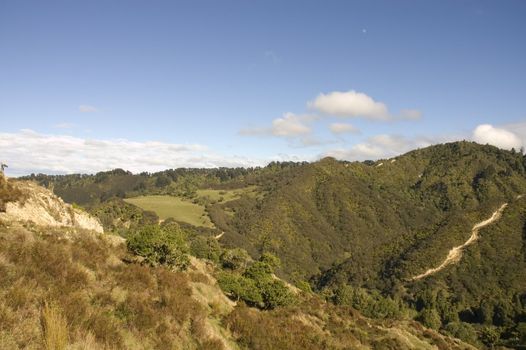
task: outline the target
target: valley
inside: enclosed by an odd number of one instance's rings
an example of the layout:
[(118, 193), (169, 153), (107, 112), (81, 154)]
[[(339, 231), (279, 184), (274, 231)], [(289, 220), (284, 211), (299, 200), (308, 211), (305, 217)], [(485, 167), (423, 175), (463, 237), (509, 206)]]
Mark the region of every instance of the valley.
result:
[[(518, 349), (524, 342), (526, 293), (526, 245), (524, 235), (526, 224), (526, 205), (520, 198), (526, 191), (525, 161), (522, 154), (468, 142), (454, 142), (413, 151), (393, 159), (374, 162), (343, 162), (328, 157), (312, 163), (272, 163), (263, 168), (227, 169), (178, 169), (152, 174), (133, 174), (120, 169), (95, 175), (35, 176), (24, 178), (53, 189), (54, 193), (83, 208), (100, 219), (106, 232), (126, 238), (134, 254), (150, 254), (141, 244), (134, 248), (135, 236), (145, 228), (150, 236), (144, 243), (159, 234), (179, 246), (186, 240), (191, 255), (212, 262), (218, 285), (230, 299), (248, 306), (234, 322), (240, 327), (236, 336), (246, 337), (255, 330), (244, 322), (253, 318), (263, 322), (266, 317), (282, 317), (297, 301), (292, 290), (298, 289), (324, 303), (320, 308), (351, 309), (369, 319), (393, 324), (398, 327), (406, 322), (416, 322), (445, 336), (457, 338), (478, 348), (490, 348), (495, 345)], [(425, 348), (404, 330), (395, 330), (407, 348)], [(173, 224), (181, 228), (184, 236), (171, 236), (161, 231)], [(186, 266), (187, 262), (178, 256), (173, 259), (176, 266)], [(279, 279), (274, 282), (264, 277), (270, 271)], [(277, 293), (269, 299), (266, 287)], [(287, 293), (286, 285), (295, 286)], [(144, 255), (148, 260), (157, 255)]]

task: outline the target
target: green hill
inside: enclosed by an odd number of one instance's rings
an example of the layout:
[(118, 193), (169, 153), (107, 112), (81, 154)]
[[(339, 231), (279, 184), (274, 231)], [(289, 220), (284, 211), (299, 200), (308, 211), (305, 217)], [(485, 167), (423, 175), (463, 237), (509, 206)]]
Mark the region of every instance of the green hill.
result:
[[(64, 203), (46, 190), (22, 181), (6, 181), (0, 174), (1, 198), (8, 205), (0, 211), (0, 349), (87, 349), (91, 350), (136, 349), (240, 350), (309, 349), (449, 349), (468, 350), (474, 348), (465, 343), (422, 326), (416, 322), (406, 319), (376, 320), (364, 317), (349, 306), (331, 304), (311, 292), (294, 289), (272, 275), (273, 266), (279, 264), (278, 258), (268, 255), (258, 261), (252, 261), (242, 250), (223, 250), (214, 238), (207, 240), (190, 226), (183, 227), (167, 219), (162, 225), (152, 222), (154, 217), (119, 200), (112, 200), (96, 208), (95, 212), (104, 219), (104, 226), (125, 230), (128, 240), (90, 228), (75, 221), (65, 221), (60, 225), (46, 223), (41, 216), (47, 213), (52, 217), (57, 210), (76, 210), (76, 218), (89, 218), (87, 214)], [(235, 280), (249, 282), (240, 289), (251, 293), (235, 296), (240, 290)], [(250, 296), (255, 297), (252, 307), (247, 306)]]
[[(456, 142), (416, 150), (393, 159), (361, 162), (344, 162), (329, 158), (312, 163), (273, 163), (266, 167), (233, 172), (222, 178), (212, 171), (195, 169), (167, 182), (157, 180), (170, 173), (138, 175), (110, 175), (101, 182), (112, 193), (122, 185), (119, 179), (144, 176), (146, 184), (139, 192), (133, 188), (120, 195), (130, 198), (139, 194), (171, 194), (189, 199), (195, 198), (197, 190), (211, 189), (256, 188), (251, 195), (242, 195), (225, 202), (209, 201), (202, 203), (218, 232), (225, 232), (221, 239), (223, 246), (245, 248), (254, 259), (266, 252), (274, 253), (284, 263), (276, 274), (300, 286), (306, 281), (327, 299), (345, 305), (350, 305), (373, 317), (390, 308), (407, 309), (410, 315), (424, 324), (477, 344), (497, 344), (516, 347), (526, 343), (526, 251), (525, 244), (526, 203), (516, 197), (526, 193), (525, 161), (521, 153), (468, 142)], [(437, 273), (417, 281), (410, 281), (412, 277), (439, 265), (453, 247), (461, 245), (469, 239), (473, 225), (491, 216), (504, 203), (510, 203), (498, 221), (480, 230), (480, 240), (465, 249), (460, 260)], [(97, 176), (84, 177), (80, 184), (65, 177), (37, 177), (41, 183), (47, 181), (55, 186), (55, 191), (81, 192), (96, 183)]]

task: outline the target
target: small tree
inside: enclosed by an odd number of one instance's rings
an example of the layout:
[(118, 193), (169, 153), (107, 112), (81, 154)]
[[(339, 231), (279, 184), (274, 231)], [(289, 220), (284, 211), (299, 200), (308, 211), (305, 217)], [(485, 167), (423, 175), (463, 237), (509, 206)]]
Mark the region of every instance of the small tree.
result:
[(476, 332), (470, 324), (462, 322), (456, 321), (458, 322), (452, 322), (448, 323), (445, 327), (445, 331), (452, 336), (460, 339), (471, 344), (475, 344), (477, 340), (477, 336)]
[(221, 248), (217, 240), (213, 237), (209, 237), (197, 236), (191, 240), (190, 245), (190, 250), (191, 254), (199, 258), (206, 259), (210, 260), (216, 263), (218, 263), (221, 252)]
[(484, 344), (492, 349), (494, 348), (494, 346), (498, 341), (500, 337), (500, 335), (494, 327), (488, 326), (482, 328), (480, 332), (480, 336), (479, 336), (481, 340)]
[(220, 259), (222, 264), (224, 268), (227, 268), (233, 270), (245, 270), (250, 262), (250, 257), (246, 250), (240, 248), (231, 249), (227, 250), (222, 254)]
[(421, 312), (418, 319), (423, 325), (429, 328), (436, 329), (440, 328), (441, 324), (441, 320), (439, 315), (437, 311), (433, 308), (424, 308)]
[(243, 275), (256, 281), (261, 281), (265, 279), (269, 279), (273, 277), (270, 275), (274, 272), (271, 266), (264, 262), (258, 261), (250, 265)]
[(262, 254), (259, 260), (260, 261), (264, 263), (266, 263), (274, 270), (280, 267), (281, 266), (281, 262), (279, 258), (272, 254), (268, 252), (266, 252)]
[(245, 301), (248, 305), (255, 306), (259, 306), (263, 301), (263, 297), (254, 280), (245, 277), (234, 273), (224, 272), (218, 276), (218, 283), (222, 290), (233, 298), (237, 300), (241, 300)]
[(280, 306), (284, 306), (288, 305), (292, 303), (294, 299), (292, 294), (287, 286), (281, 280), (273, 279), (258, 284), (261, 289), (263, 300), (265, 310), (266, 309), (273, 309)]

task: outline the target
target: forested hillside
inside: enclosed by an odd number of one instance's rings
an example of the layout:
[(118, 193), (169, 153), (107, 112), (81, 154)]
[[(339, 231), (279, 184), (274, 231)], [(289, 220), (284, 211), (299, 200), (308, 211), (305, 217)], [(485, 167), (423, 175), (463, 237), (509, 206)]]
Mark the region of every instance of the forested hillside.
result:
[(376, 320), (364, 317), (349, 306), (331, 304), (305, 287), (303, 291), (292, 287), (272, 274), (281, 261), (267, 252), (254, 261), (242, 249), (223, 249), (215, 238), (188, 225), (184, 227), (169, 219), (162, 223), (144, 221), (152, 218), (115, 200), (99, 208), (100, 213), (121, 215), (122, 221), (111, 221), (127, 239), (103, 232), (97, 220), (81, 210), (65, 203), (47, 190), (25, 181), (7, 181), (0, 173), (0, 198), (5, 205), (0, 212), (0, 349), (20, 349), (77, 350), (142, 349), (236, 350), (247, 349), (378, 349), (473, 349), (468, 344), (426, 328), (409, 319)]
[[(50, 187), (70, 201), (90, 206), (99, 205), (111, 197), (130, 197), (147, 194), (167, 194), (198, 202), (205, 207), (217, 234), (224, 232), (220, 242), (226, 247), (246, 249), (255, 260), (265, 253), (272, 253), (281, 259), (282, 265), (276, 274), (297, 285), (309, 284), (316, 291), (335, 303), (352, 306), (371, 316), (385, 317), (385, 309), (405, 313), (429, 326), (476, 344), (518, 346), (525, 343), (526, 325), (526, 201), (517, 197), (526, 193), (525, 161), (522, 153), (469, 142), (456, 142), (413, 151), (393, 159), (352, 163), (326, 158), (314, 163), (276, 163), (258, 169), (176, 170), (155, 174), (134, 175), (120, 170), (91, 176), (31, 176), (35, 180)], [(437, 273), (415, 282), (412, 277), (441, 264), (451, 249), (464, 243), (470, 237), (473, 225), (487, 219), (504, 203), (509, 203), (498, 221), (481, 229), (479, 240), (466, 248), (460, 260)], [(223, 201), (198, 201), (197, 189), (241, 189), (249, 186), (256, 188), (257, 195), (243, 195)]]

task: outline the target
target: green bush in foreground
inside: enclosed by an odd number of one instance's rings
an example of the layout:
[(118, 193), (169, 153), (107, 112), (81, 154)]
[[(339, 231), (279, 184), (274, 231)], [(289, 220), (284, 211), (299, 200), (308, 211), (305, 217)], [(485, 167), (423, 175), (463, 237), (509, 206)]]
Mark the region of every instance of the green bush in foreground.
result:
[(242, 275), (238, 273), (223, 271), (218, 277), (218, 283), (224, 292), (237, 300), (242, 300), (251, 306), (256, 306), (265, 309), (273, 309), (280, 306), (288, 305), (294, 302), (295, 298), (283, 281), (276, 279), (273, 275), (274, 267), (279, 266), (279, 260), (275, 257), (269, 254), (265, 254), (259, 260), (251, 264)]
[(127, 242), (128, 249), (133, 253), (144, 258), (146, 262), (153, 266), (158, 265), (168, 265), (182, 270), (186, 269), (189, 263), (188, 250), (185, 234), (176, 223), (161, 227), (157, 225), (151, 225), (145, 226), (132, 233)]
[(218, 277), (218, 281), (219, 285), (224, 292), (237, 300), (243, 300), (247, 305), (254, 306), (259, 306), (263, 301), (263, 297), (254, 280), (245, 277), (237, 274), (226, 272), (222, 272)]

